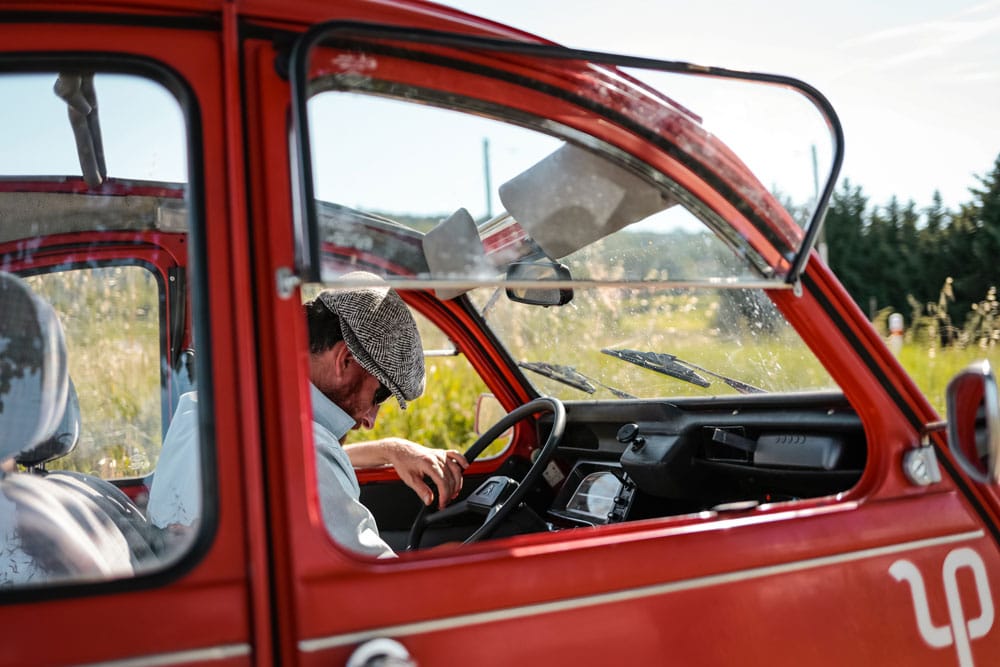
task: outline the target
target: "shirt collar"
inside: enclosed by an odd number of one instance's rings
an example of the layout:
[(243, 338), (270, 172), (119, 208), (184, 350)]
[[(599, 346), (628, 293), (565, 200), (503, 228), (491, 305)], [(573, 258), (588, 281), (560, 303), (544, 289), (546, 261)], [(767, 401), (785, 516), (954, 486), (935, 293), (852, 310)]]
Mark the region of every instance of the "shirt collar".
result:
[(310, 383), (311, 396), (313, 409), (313, 420), (326, 429), (339, 441), (355, 426), (356, 421), (338, 406), (329, 399), (314, 385)]

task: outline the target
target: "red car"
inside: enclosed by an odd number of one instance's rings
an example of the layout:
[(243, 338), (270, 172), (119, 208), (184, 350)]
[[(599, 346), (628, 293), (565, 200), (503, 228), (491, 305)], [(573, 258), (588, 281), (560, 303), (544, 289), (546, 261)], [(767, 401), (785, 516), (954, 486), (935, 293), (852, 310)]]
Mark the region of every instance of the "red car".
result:
[[(990, 365), (973, 366), (950, 383), (944, 423), (813, 248), (843, 154), (840, 124), (823, 94), (792, 78), (567, 49), (504, 26), (417, 0), (321, 2), (108, 1), (3, 3), (0, 16), (0, 357), (0, 611), (8, 634), (0, 665), (405, 664), (989, 665), (1000, 655), (994, 599), (1000, 567), (1000, 398)], [(385, 285), (401, 294), (421, 333), (427, 390), (405, 410), (383, 409), (375, 432), (467, 454), (462, 492), (447, 508), (425, 507), (392, 466), (358, 469), (360, 499), (396, 558), (376, 559), (337, 541), (326, 528), (318, 483), (305, 300), (330, 287)], [(189, 531), (158, 522), (149, 494), (168, 474), (163, 442), (196, 396), (189, 451), (180, 469), (197, 509)]]

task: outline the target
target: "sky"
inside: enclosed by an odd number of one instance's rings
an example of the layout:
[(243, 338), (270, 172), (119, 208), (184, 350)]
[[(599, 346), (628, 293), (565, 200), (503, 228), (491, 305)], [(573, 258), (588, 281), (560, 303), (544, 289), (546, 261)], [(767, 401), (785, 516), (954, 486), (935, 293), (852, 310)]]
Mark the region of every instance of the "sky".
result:
[(1000, 151), (1000, 0), (840, 0), (832, 4), (797, 0), (713, 0), (701, 2), (670, 0), (449, 0), (443, 4), (519, 28), (571, 47), (786, 75), (798, 78), (819, 89), (835, 107), (845, 132), (845, 157), (840, 177), (860, 186), (872, 205), (884, 206), (894, 194), (903, 202), (911, 199), (921, 208), (930, 205), (934, 191), (939, 190), (946, 206), (953, 209), (970, 200), (969, 188), (977, 185), (976, 176), (989, 173)]
[[(971, 199), (969, 188), (977, 185), (976, 176), (989, 173), (1000, 150), (1000, 0), (841, 0), (836, 3), (815, 3), (798, 0), (715, 0), (700, 3), (672, 0), (450, 0), (444, 4), (534, 33), (567, 46), (793, 76), (819, 89), (835, 107), (845, 131), (846, 147), (841, 177), (861, 187), (872, 205), (885, 206), (893, 195), (922, 207), (929, 206), (937, 189), (952, 210)], [(47, 102), (42, 109), (11, 104), (0, 108), (0, 127), (21, 128), (3, 135), (15, 145), (0, 145), (0, 173), (73, 173), (77, 168), (64, 106), (51, 94), (51, 81), (1, 81), (4, 99), (31, 99), (33, 95)], [(176, 141), (165, 141), (162, 150), (135, 151), (138, 144), (131, 136), (115, 142), (116, 108), (127, 117), (137, 108), (170, 110), (170, 117), (151, 119), (163, 124), (144, 136), (176, 136), (181, 125), (176, 105), (157, 102), (163, 91), (140, 91), (152, 98), (138, 105), (131, 88), (121, 104), (110, 84), (100, 91), (109, 167), (144, 160), (127, 175), (160, 180), (184, 180), (183, 157)], [(778, 159), (787, 176), (810, 169)], [(36, 163), (63, 154), (64, 167)], [(31, 131), (43, 122), (59, 133)], [(16, 158), (18, 172), (7, 169), (3, 161)], [(39, 145), (38, 136), (45, 137), (46, 147)], [(17, 145), (31, 137), (30, 146)]]

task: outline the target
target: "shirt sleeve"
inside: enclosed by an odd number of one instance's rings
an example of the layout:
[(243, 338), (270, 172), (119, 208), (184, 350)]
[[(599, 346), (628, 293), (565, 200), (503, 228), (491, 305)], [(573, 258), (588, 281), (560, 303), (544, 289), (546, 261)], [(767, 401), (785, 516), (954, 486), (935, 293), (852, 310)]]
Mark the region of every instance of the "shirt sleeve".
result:
[(346, 453), (341, 446), (324, 428), (316, 426), (314, 431), (319, 499), (325, 526), (331, 537), (343, 546), (357, 552), (382, 558), (396, 556), (391, 547), (380, 537), (375, 519), (368, 508), (360, 502), (360, 486)]
[(190, 526), (200, 518), (202, 505), (200, 471), (200, 455), (198, 437), (198, 407), (196, 391), (182, 395), (164, 440), (160, 456), (155, 469), (147, 507), (147, 517), (156, 526), (162, 528), (175, 524)]

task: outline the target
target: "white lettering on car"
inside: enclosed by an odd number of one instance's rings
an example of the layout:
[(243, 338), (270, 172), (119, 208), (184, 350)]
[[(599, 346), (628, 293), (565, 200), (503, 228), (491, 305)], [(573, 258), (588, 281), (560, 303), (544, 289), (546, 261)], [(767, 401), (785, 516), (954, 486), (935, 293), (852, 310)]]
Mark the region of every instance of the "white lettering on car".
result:
[[(977, 551), (967, 547), (953, 549), (945, 559), (942, 570), (942, 577), (951, 625), (935, 626), (931, 617), (923, 576), (916, 566), (910, 561), (901, 559), (896, 561), (890, 566), (889, 571), (896, 581), (906, 581), (909, 585), (915, 611), (918, 630), (926, 643), (934, 649), (955, 645), (960, 667), (974, 667), (970, 641), (984, 636), (991, 630), (994, 620), (994, 605), (984, 563)], [(967, 620), (958, 589), (957, 571), (962, 568), (969, 568), (974, 578), (980, 611), (978, 618)]]

